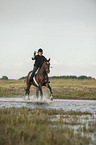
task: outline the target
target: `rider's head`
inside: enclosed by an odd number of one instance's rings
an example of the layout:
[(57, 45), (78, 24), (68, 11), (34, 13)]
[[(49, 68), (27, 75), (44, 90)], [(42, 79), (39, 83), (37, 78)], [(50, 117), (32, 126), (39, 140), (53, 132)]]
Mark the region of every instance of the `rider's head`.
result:
[(38, 54), (41, 55), (43, 54), (43, 50), (41, 49), (42, 48), (38, 49)]

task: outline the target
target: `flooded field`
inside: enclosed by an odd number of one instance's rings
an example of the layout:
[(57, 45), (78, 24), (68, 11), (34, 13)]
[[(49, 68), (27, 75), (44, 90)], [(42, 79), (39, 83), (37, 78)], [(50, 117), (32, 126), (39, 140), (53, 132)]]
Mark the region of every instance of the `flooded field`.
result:
[[(38, 100), (35, 96), (31, 96), (29, 100), (24, 97), (9, 97), (11, 98), (5, 97), (1, 97), (0, 100), (0, 112), (1, 120), (0, 120), (2, 125), (0, 129), (2, 133), (2, 135), (0, 138), (0, 143), (5, 142), (5, 141), (9, 144), (13, 142), (14, 142), (14, 136), (17, 136), (20, 144), (21, 144), (23, 138), (24, 139), (23, 141), (24, 143), (28, 141), (30, 142), (30, 144), (35, 141), (42, 143), (42, 141), (46, 144), (50, 142), (51, 145), (51, 143), (55, 144), (55, 142), (62, 144), (64, 143), (67, 145), (71, 144), (78, 145), (84, 144), (91, 145), (96, 145), (96, 101), (94, 100), (73, 100), (55, 99), (52, 101), (45, 97), (44, 97), (42, 101), (39, 97)], [(39, 136), (37, 131), (33, 128), (39, 128)], [(19, 126), (18, 130), (18, 134), (17, 131), (17, 126)], [(47, 133), (46, 137), (43, 135)], [(49, 134), (51, 134), (51, 136), (49, 139)], [(3, 139), (6, 137), (7, 135), (7, 139)], [(47, 141), (43, 139), (47, 138)], [(59, 137), (60, 140), (56, 139)], [(11, 141), (8, 143), (9, 139)], [(23, 123), (23, 126), (20, 125)], [(54, 135), (54, 138), (51, 137)], [(36, 134), (36, 138), (35, 140), (35, 136)], [(41, 129), (44, 128), (43, 130)]]
[(33, 144), (40, 145), (44, 144), (46, 145), (51, 144), (78, 145), (96, 145), (96, 80), (91, 79), (91, 80), (76, 80), (68, 79), (70, 80), (62, 79), (51, 79), (50, 84), (53, 90), (54, 94), (54, 101), (49, 100), (49, 91), (45, 88), (43, 88), (44, 96), (45, 96), (42, 101), (40, 98), (37, 99), (34, 94), (35, 94), (35, 88), (31, 86), (30, 96), (30, 100), (27, 99), (24, 94), (25, 94), (24, 89), (26, 85), (26, 80), (12, 80), (4, 81), (0, 80), (0, 133), (1, 131), (0, 140), (0, 145), (6, 145), (15, 144), (22, 145), (29, 144), (29, 145)]
[(95, 112), (96, 114), (96, 100), (73, 100), (59, 99), (55, 99), (52, 101), (47, 98), (44, 97), (43, 100), (40, 100), (40, 98), (36, 99), (38, 98), (35, 98), (35, 96), (31, 96), (30, 99), (31, 100), (29, 100), (24, 97), (13, 98), (11, 97), (12, 98), (1, 97), (0, 100), (0, 108), (5, 107), (5, 108), (10, 107), (18, 107), (16, 108), (21, 107), (36, 108), (44, 108), (42, 109), (46, 108), (45, 109), (51, 108), (49, 109), (63, 109), (64, 111), (68, 111), (72, 110), (77, 111), (81, 111), (85, 112), (85, 111), (93, 113)]

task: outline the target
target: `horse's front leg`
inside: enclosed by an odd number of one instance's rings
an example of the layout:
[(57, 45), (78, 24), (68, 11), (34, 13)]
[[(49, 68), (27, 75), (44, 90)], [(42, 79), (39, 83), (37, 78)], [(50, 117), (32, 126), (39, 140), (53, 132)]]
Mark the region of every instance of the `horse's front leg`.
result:
[(42, 86), (39, 86), (40, 94), (42, 100), (43, 95), (42, 88)]
[(25, 90), (25, 95), (28, 95), (28, 99), (30, 100), (29, 96), (30, 92), (30, 85), (27, 85), (27, 88)]
[(47, 82), (46, 86), (50, 91), (50, 100), (53, 100), (53, 93), (51, 88), (49, 84)]
[(39, 92), (39, 88), (37, 86), (36, 88), (36, 96), (38, 99)]

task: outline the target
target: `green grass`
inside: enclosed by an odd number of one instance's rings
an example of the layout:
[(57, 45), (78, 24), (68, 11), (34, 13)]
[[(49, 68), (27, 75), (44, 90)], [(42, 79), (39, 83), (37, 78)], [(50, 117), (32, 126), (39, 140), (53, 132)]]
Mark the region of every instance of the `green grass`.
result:
[(32, 145), (58, 145), (86, 145), (93, 144), (95, 145), (96, 141), (95, 137), (92, 141), (91, 136), (89, 136), (89, 133), (92, 133), (93, 136), (95, 136), (96, 126), (96, 121), (95, 119), (94, 126), (95, 127), (91, 127), (92, 123), (89, 123), (87, 128), (80, 122), (79, 124), (83, 125), (83, 134), (85, 135), (82, 135), (82, 129), (80, 128), (76, 131), (74, 131), (76, 130), (68, 125), (75, 126), (73, 125), (78, 125), (78, 122), (77, 122), (82, 115), (88, 115), (92, 116), (92, 114), (91, 113), (83, 112), (84, 113), (80, 112), (70, 111), (66, 112), (62, 110), (56, 110), (38, 109), (20, 108), (16, 108), (12, 107), (14, 108), (4, 108), (0, 109), (0, 145), (14, 145), (12, 144), (19, 145), (27, 145), (25, 144)]
[[(73, 79), (50, 79), (50, 84), (52, 88), (53, 92), (53, 94), (54, 98), (69, 99), (92, 99), (96, 100), (96, 80), (92, 79), (88, 80), (87, 79), (83, 80)], [(25, 95), (25, 91), (24, 90), (26, 87), (26, 80), (0, 80), (0, 95), (1, 97), (6, 96), (10, 97), (13, 96), (11, 97), (18, 96), (23, 96)], [(30, 95), (34, 95), (35, 93), (35, 87), (32, 86), (31, 88)], [(47, 92), (49, 95), (49, 93), (48, 89), (47, 89), (43, 87), (43, 91)]]
[(70, 79), (52, 79), (51, 82), (51, 86), (52, 86), (55, 98), (74, 99), (96, 99), (96, 80), (92, 79), (88, 80), (84, 80)]

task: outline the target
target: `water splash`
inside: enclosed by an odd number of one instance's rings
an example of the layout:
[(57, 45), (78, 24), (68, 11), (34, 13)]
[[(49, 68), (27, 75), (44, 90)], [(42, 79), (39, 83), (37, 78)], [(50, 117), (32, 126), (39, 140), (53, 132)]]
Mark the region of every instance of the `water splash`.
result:
[(96, 114), (96, 100), (69, 100), (59, 99), (55, 99), (52, 101), (50, 100), (48, 96), (44, 95), (42, 101), (40, 95), (37, 99), (36, 96), (32, 95), (31, 97), (30, 95), (30, 100), (29, 100), (25, 97), (18, 97), (12, 98), (12, 97), (10, 98), (6, 97), (8, 98), (2, 97), (0, 99), (0, 108), (4, 107), (3, 106), (7, 108), (8, 107), (18, 107), (16, 108), (20, 107), (19, 108), (23, 107), (34, 108), (39, 108), (54, 109), (63, 109), (65, 111), (73, 110), (74, 111), (80, 111), (85, 112), (85, 111), (94, 113), (95, 112)]
[(45, 103), (43, 102), (47, 103), (51, 103), (50, 102), (48, 95), (44, 95), (41, 100), (41, 96), (38, 97), (38, 98), (34, 95), (32, 95), (31, 97), (30, 95), (29, 99), (27, 95), (24, 99), (24, 101), (32, 103), (30, 102), (35, 102), (33, 103), (38, 102)]

